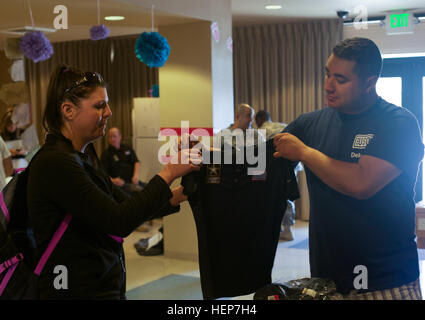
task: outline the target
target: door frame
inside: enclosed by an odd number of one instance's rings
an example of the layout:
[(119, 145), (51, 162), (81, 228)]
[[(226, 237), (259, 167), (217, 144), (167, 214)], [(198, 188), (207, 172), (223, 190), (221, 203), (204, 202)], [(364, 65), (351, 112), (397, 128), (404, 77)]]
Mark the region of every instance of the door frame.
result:
[[(383, 65), (381, 77), (402, 77), (402, 106), (412, 112), (415, 116), (417, 118), (422, 135), (423, 135), (423, 109), (425, 106), (423, 106), (423, 79), (425, 76), (425, 57), (411, 57), (407, 58), (387, 58), (383, 59)], [(422, 200), (423, 181), (423, 175), (422, 162), (419, 169), (419, 171), (415, 191), (415, 201), (417, 202)]]

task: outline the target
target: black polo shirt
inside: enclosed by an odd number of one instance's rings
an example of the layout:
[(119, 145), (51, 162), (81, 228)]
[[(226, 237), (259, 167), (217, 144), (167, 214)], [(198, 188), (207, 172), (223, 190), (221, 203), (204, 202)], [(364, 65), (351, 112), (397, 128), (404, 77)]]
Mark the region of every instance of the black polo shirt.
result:
[(133, 149), (125, 144), (121, 144), (120, 149), (110, 146), (102, 153), (101, 162), (103, 169), (113, 178), (119, 177), (125, 181), (125, 182), (130, 183), (134, 173), (134, 164), (139, 161)]

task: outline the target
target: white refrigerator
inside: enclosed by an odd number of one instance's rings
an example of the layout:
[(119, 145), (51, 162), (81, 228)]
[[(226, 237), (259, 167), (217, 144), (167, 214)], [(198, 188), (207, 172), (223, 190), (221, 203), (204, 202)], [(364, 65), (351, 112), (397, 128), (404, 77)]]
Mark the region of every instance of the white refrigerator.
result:
[[(140, 162), (140, 168), (139, 179), (144, 182), (148, 182), (151, 178), (161, 170), (163, 166), (158, 159), (158, 151), (164, 142), (158, 141), (158, 135), (160, 131), (160, 107), (159, 98), (134, 98), (134, 108), (132, 112), (133, 130), (133, 146)], [(178, 214), (169, 215), (163, 218), (164, 232), (164, 255), (169, 258), (198, 261), (198, 251), (196, 227), (191, 209), (187, 201), (182, 203)], [(180, 179), (176, 179), (170, 187), (174, 188), (180, 184)]]
[(138, 158), (140, 162), (140, 167), (139, 180), (140, 180), (146, 183), (157, 173), (161, 170), (163, 166), (158, 159), (158, 153), (161, 143), (158, 139), (158, 135), (160, 131), (160, 102), (159, 98), (134, 98), (134, 107), (132, 112), (133, 132), (133, 146)]

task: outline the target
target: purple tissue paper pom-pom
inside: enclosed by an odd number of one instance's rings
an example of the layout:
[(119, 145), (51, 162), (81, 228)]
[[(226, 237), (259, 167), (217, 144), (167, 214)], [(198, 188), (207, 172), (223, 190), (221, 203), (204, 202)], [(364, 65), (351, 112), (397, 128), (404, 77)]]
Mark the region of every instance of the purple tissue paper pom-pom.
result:
[(37, 62), (46, 60), (50, 58), (53, 53), (53, 48), (49, 40), (45, 36), (42, 32), (38, 31), (32, 31), (26, 33), (21, 39), (19, 43), (20, 50), (28, 59), (32, 60), (37, 63)]
[(106, 38), (108, 36), (110, 31), (109, 30), (106, 26), (102, 25), (98, 25), (100, 26), (93, 26), (90, 30), (91, 39), (94, 40), (98, 40)]

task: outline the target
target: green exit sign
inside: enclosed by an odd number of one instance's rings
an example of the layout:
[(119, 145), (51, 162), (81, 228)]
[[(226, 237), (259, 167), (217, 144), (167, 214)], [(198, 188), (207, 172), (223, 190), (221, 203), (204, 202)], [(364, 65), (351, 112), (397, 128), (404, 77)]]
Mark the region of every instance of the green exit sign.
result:
[(405, 34), (414, 33), (415, 26), (416, 26), (415, 22), (415, 18), (412, 12), (401, 11), (395, 12), (387, 13), (385, 21), (385, 25), (386, 31), (388, 35), (397, 34)]
[(408, 27), (409, 17), (409, 13), (404, 13), (402, 14), (391, 14), (390, 16), (390, 20), (391, 28), (399, 28)]

